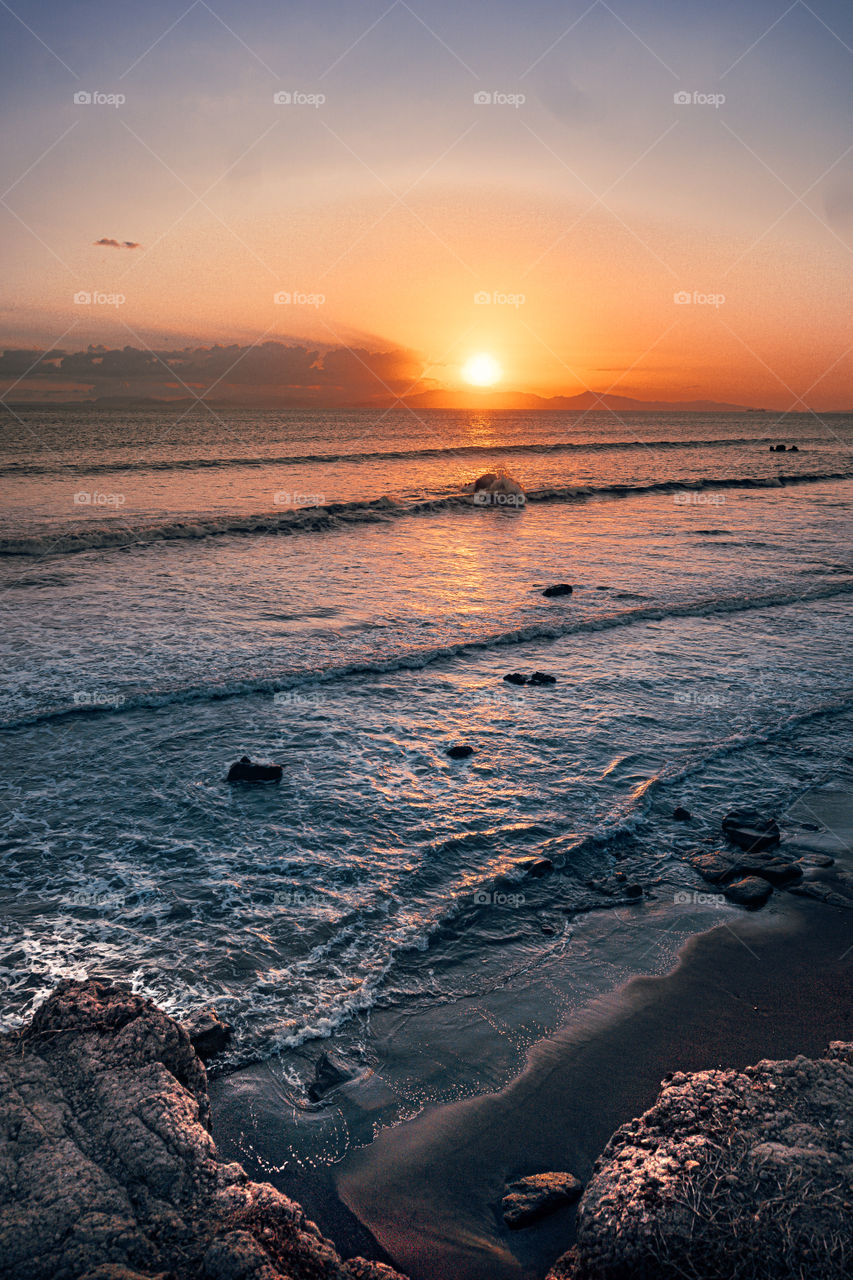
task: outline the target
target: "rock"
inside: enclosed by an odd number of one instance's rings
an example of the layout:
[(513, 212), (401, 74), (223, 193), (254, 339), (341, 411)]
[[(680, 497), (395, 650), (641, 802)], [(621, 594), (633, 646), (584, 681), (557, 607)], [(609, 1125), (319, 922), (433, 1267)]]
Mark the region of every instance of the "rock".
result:
[(162, 1280), (267, 1280), (402, 1280), (390, 1267), (360, 1259), (344, 1262), (298, 1205), (267, 1184), (251, 1182), (239, 1164), (221, 1162), (211, 1135), (206, 1072), (184, 1029), (145, 998), (100, 981), (63, 981), (22, 1032), (0, 1037), (0, 1275), (18, 1280)]
[(643, 891), (642, 886), (638, 883), (630, 883), (625, 886), (624, 891), (625, 896), (630, 899), (640, 899), (643, 895)]
[(453, 759), (464, 759), (470, 757), (473, 753), (473, 749), (470, 745), (460, 744), (448, 748), (446, 754)]
[(225, 1049), (232, 1036), (233, 1029), (230, 1025), (219, 1019), (215, 1011), (211, 1008), (196, 1012), (182, 1021), (181, 1025), (186, 1031), (197, 1054), (205, 1062)]
[(809, 852), (799, 857), (797, 861), (800, 865), (825, 869), (835, 865), (835, 859), (831, 856), (813, 852)]
[(788, 452), (799, 452), (798, 446), (796, 444), (789, 446)]
[(489, 491), (493, 485), (497, 483), (498, 477), (496, 473), (485, 473), (474, 481), (473, 492), (476, 493), (482, 491)]
[(672, 816), (673, 820), (680, 821), (688, 821), (693, 817), (689, 810), (681, 806), (679, 806), (674, 809)]
[(314, 1101), (319, 1101), (332, 1090), (356, 1077), (359, 1069), (342, 1055), (333, 1050), (322, 1052), (316, 1063), (314, 1079), (308, 1090), (309, 1097)]
[(532, 674), (529, 681), (530, 685), (535, 686), (551, 685), (556, 683), (556, 677), (549, 674), (537, 671)]
[(512, 684), (521, 686), (527, 684), (527, 677), (521, 673), (515, 672), (507, 674), (503, 678), (504, 681)]
[(542, 592), (543, 596), (549, 598), (562, 597), (573, 593), (573, 587), (565, 583), (560, 583), (546, 587)]
[(527, 874), (536, 878), (540, 878), (548, 874), (554, 870), (554, 864), (549, 858), (545, 857), (522, 859), (518, 864)]
[(785, 452), (787, 447), (783, 444), (777, 444), (775, 445), (771, 445), (769, 451), (774, 452)]
[(523, 1228), (547, 1214), (564, 1205), (575, 1203), (582, 1193), (583, 1184), (569, 1172), (549, 1172), (523, 1178), (507, 1185), (507, 1193), (500, 1204), (505, 1224), (512, 1229)]
[(686, 855), (686, 860), (710, 883), (723, 884), (737, 880), (745, 876), (756, 876), (764, 879), (776, 887), (783, 887), (801, 880), (804, 873), (799, 865), (780, 856), (761, 851), (736, 854), (724, 850), (711, 853), (696, 852)]
[(547, 1280), (627, 1280), (632, 1277), (660, 1280), (682, 1276), (705, 1280), (791, 1280), (802, 1273), (821, 1280), (844, 1280), (851, 1275), (850, 1191), (853, 1180), (853, 1044), (833, 1043), (824, 1058), (761, 1062), (743, 1070), (711, 1070), (673, 1074), (648, 1112), (617, 1129), (598, 1160), (578, 1207), (576, 1245), (551, 1271)]
[(248, 756), (243, 756), (239, 761), (234, 763), (230, 768), (227, 777), (227, 782), (279, 782), (283, 774), (282, 766), (274, 764), (253, 763)]
[(780, 843), (781, 833), (775, 819), (762, 817), (756, 810), (744, 809), (730, 812), (722, 821), (722, 829), (727, 838), (733, 843), (750, 852), (770, 848)]
[(757, 909), (763, 906), (772, 893), (772, 887), (768, 881), (757, 876), (749, 876), (728, 884), (724, 887), (725, 896), (731, 901), (751, 909)]

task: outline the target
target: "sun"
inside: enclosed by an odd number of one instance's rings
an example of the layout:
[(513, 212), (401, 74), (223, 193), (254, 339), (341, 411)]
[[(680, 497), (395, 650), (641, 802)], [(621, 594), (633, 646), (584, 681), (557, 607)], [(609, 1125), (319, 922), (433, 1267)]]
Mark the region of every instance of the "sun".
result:
[(497, 360), (489, 354), (482, 353), (471, 356), (461, 370), (462, 376), (469, 384), (482, 387), (492, 386), (500, 380), (503, 371)]

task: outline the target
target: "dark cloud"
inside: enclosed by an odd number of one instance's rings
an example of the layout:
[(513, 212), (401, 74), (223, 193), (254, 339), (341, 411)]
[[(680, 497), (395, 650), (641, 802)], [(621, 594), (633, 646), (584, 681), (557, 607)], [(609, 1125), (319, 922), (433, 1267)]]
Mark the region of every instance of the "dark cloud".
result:
[(94, 246), (112, 247), (122, 249), (136, 249), (142, 247), (139, 242), (125, 241), (121, 242), (115, 239), (104, 237), (93, 242)]
[(269, 341), (254, 346), (232, 345), (163, 350), (93, 346), (74, 353), (9, 350), (0, 355), (0, 384), (22, 379), (15, 389), (15, 399), (35, 399), (64, 390), (71, 399), (130, 397), (179, 401), (193, 395), (209, 397), (212, 402), (330, 407), (358, 404), (385, 404), (392, 398), (427, 387), (421, 379), (422, 364), (413, 353), (400, 349), (373, 351), (365, 347), (327, 348)]

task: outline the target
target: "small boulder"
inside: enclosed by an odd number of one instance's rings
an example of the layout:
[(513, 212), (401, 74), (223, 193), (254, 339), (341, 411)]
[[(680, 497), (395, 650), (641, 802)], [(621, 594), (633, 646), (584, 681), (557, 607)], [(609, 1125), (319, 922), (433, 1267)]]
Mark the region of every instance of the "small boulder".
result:
[(764, 905), (772, 893), (772, 887), (768, 881), (757, 876), (748, 876), (725, 886), (724, 891), (726, 898), (735, 903), (750, 909), (757, 909)]
[(232, 1037), (233, 1028), (218, 1017), (214, 1009), (208, 1008), (192, 1014), (181, 1023), (199, 1057), (204, 1063), (224, 1050)]
[(502, 1200), (501, 1206), (504, 1222), (512, 1229), (523, 1228), (545, 1215), (563, 1206), (575, 1203), (581, 1196), (583, 1185), (574, 1175), (564, 1172), (549, 1172), (522, 1178), (507, 1185), (507, 1193)]
[(680, 821), (688, 821), (693, 817), (689, 810), (681, 806), (679, 806), (674, 809), (672, 816), (673, 820)]
[(314, 1079), (308, 1089), (309, 1097), (314, 1101), (319, 1101), (330, 1091), (351, 1080), (358, 1074), (358, 1070), (347, 1058), (333, 1050), (322, 1052), (316, 1063)]
[(781, 835), (779, 828), (774, 819), (764, 817), (753, 809), (743, 809), (730, 812), (722, 821), (722, 830), (730, 842), (749, 852), (754, 852), (774, 847), (780, 843)]
[(554, 870), (554, 864), (548, 857), (540, 857), (538, 858), (530, 858), (521, 860), (518, 865), (529, 875), (539, 879)]
[(504, 675), (503, 679), (504, 681), (512, 684), (521, 686), (527, 684), (527, 677), (520, 673), (515, 672)]
[(643, 891), (642, 886), (638, 883), (634, 882), (626, 885), (624, 889), (624, 894), (628, 899), (637, 900), (643, 897)]
[(789, 446), (788, 452), (799, 452), (798, 446), (796, 444)]
[(565, 583), (560, 583), (546, 587), (542, 592), (543, 596), (549, 598), (561, 597), (572, 594), (574, 588), (570, 585)]
[(281, 765), (252, 762), (248, 756), (244, 756), (238, 761), (231, 765), (227, 777), (227, 782), (277, 782), (281, 780), (283, 771)]
[(549, 674), (537, 671), (532, 674), (529, 681), (530, 685), (535, 686), (551, 685), (556, 683), (556, 677)]
[(464, 759), (473, 755), (473, 748), (465, 743), (448, 748), (446, 754), (453, 759)]

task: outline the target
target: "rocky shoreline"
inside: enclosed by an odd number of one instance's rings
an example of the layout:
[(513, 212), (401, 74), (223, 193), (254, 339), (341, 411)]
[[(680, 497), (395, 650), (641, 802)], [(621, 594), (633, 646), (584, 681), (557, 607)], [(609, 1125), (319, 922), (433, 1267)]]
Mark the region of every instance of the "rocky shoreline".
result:
[[(27, 1280), (404, 1280), (391, 1266), (359, 1258), (344, 1261), (297, 1204), (268, 1184), (250, 1181), (240, 1164), (222, 1162), (211, 1136), (206, 1072), (186, 1030), (143, 997), (109, 983), (64, 981), (42, 1005), (27, 1028), (0, 1043), (0, 1277)], [(577, 1208), (577, 1244), (552, 1269), (547, 1280), (624, 1280), (687, 1277), (697, 1280), (793, 1280), (807, 1263), (810, 1280), (842, 1280), (853, 1266), (853, 1044), (834, 1042), (824, 1058), (766, 1062), (740, 1070), (677, 1073), (666, 1080), (652, 1109), (616, 1130), (600, 1157)], [(527, 1195), (564, 1200), (576, 1184), (569, 1174), (531, 1174), (506, 1202), (521, 1224)]]

